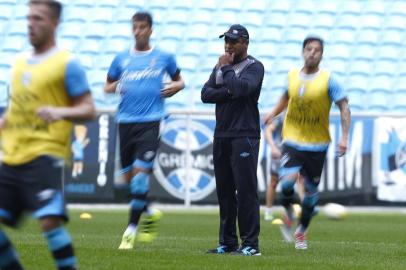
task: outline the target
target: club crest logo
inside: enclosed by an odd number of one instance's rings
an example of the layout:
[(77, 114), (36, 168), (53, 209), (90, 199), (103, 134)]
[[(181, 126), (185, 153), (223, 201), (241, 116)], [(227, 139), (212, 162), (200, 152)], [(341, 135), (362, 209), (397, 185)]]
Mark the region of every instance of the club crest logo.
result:
[(160, 147), (154, 164), (155, 168), (154, 172), (157, 179), (162, 186), (172, 195), (180, 199), (185, 199), (187, 188), (189, 191), (191, 201), (197, 201), (206, 197), (214, 191), (215, 187), (213, 157), (212, 152), (212, 145), (213, 131), (209, 127), (198, 121), (192, 120), (189, 129), (187, 127), (186, 119), (175, 119), (167, 122), (163, 128)]

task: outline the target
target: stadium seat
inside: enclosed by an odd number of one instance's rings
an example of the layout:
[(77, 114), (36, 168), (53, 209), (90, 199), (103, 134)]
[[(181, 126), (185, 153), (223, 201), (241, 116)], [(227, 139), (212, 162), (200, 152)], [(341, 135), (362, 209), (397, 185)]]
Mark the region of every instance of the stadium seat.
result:
[(0, 71), (9, 74), (8, 70), (9, 71), (11, 71), (12, 63), (13, 65), (14, 59), (13, 54), (6, 52), (0, 51)]
[(78, 7), (85, 8), (83, 9), (88, 9), (88, 10), (94, 7), (95, 5), (95, 3), (94, 2), (98, 0), (76, 0), (71, 3)]
[(406, 16), (406, 2), (404, 1), (392, 1), (394, 2), (390, 4), (388, 8), (388, 15), (391, 16), (395, 15)]
[(268, 8), (269, 1), (261, 0), (262, 1), (259, 0), (255, 1), (244, 1), (244, 5), (243, 10), (247, 11), (248, 12), (253, 12), (257, 13), (264, 14), (265, 12)]
[(147, 3), (148, 3), (148, 7), (149, 9), (158, 10), (166, 10), (168, 6), (168, 1), (166, 0), (148, 0)]
[(88, 38), (80, 41), (80, 42), (77, 49), (79, 53), (84, 53), (94, 55), (92, 56), (99, 54), (101, 48), (100, 45), (101, 45), (99, 41), (94, 39), (90, 39)]
[(18, 0), (0, 0), (0, 5), (5, 6), (12, 6), (17, 4), (18, 2)]
[(384, 16), (386, 13), (386, 8), (388, 5), (382, 1), (370, 1), (362, 6), (362, 13), (365, 14), (369, 15), (370, 14), (380, 16)]
[(389, 15), (385, 17), (383, 28), (385, 29), (392, 30), (404, 31), (404, 30), (406, 27), (406, 17), (404, 14), (403, 16), (399, 15)]
[(269, 5), (269, 10), (271, 10), (270, 18), (271, 17), (276, 13), (280, 13), (286, 16), (290, 12), (292, 8), (291, 3), (290, 1), (271, 1)]
[(14, 20), (23, 20), (25, 21), (28, 14), (28, 6), (25, 4), (17, 4), (12, 6), (14, 7), (13, 14)]
[(374, 46), (370, 45), (358, 45), (360, 46), (356, 46), (355, 50), (352, 53), (352, 57), (354, 60), (373, 61), (376, 56), (376, 50)]
[(100, 70), (106, 70), (106, 75), (108, 70), (116, 54), (108, 54), (104, 53), (97, 56), (94, 61), (94, 68), (96, 68)]
[[(402, 56), (404, 57), (403, 61), (399, 61), (397, 65), (397, 68), (396, 68), (398, 76), (401, 78), (405, 78), (406, 78), (406, 59), (406, 55)], [(405, 84), (406, 82), (406, 79), (404, 81)], [(405, 86), (404, 86), (406, 89), (406, 83)]]
[(355, 41), (356, 40), (355, 38), (356, 32), (350, 29), (346, 28), (338, 28), (340, 29), (335, 29), (332, 34), (331, 37), (330, 41), (333, 43), (337, 44), (341, 44), (352, 45)]
[(279, 52), (278, 57), (279, 55), (282, 59), (282, 60), (286, 59), (290, 59), (296, 61), (300, 60), (301, 59), (301, 55), (302, 49), (300, 45), (297, 44), (299, 43), (286, 43), (279, 48)]
[[(248, 49), (248, 53), (262, 61), (265, 59), (263, 58), (269, 59), (272, 61), (276, 59), (276, 58), (281, 55), (277, 53), (278, 46), (271, 42), (259, 42), (251, 44), (250, 45)], [(294, 54), (295, 52), (290, 51), (288, 55), (291, 56), (286, 58), (295, 58)], [(298, 50), (296, 50), (296, 58), (298, 55)]]
[(212, 34), (212, 30), (209, 25), (208, 25), (204, 23), (197, 23), (199, 24), (194, 24), (190, 25), (186, 31), (186, 40), (192, 42), (198, 41), (201, 42), (206, 42), (209, 37), (210, 34)]
[(348, 61), (344, 61), (339, 59), (333, 59), (326, 61), (324, 64), (327, 68), (329, 70), (334, 74), (338, 76), (346, 76), (348, 71)]
[(363, 7), (362, 2), (360, 1), (340, 1), (340, 5), (339, 9), (342, 15), (349, 15), (347, 14), (359, 16), (361, 14)]
[(335, 16), (338, 12), (339, 8), (337, 6), (337, 2), (331, 1), (319, 1), (321, 2), (317, 2), (316, 9), (317, 13), (320, 14), (325, 14)]
[(402, 114), (406, 113), (406, 91), (399, 91), (395, 93), (394, 93), (391, 100), (392, 108), (393, 110), (398, 111), (404, 113)]
[(27, 45), (28, 47), (28, 41), (27, 43), (26, 37), (20, 36), (8, 36), (6, 41), (2, 44), (2, 52), (14, 53), (18, 53), (23, 52)]
[(166, 19), (166, 23), (169, 24), (174, 24), (179, 26), (180, 27), (187, 25), (187, 24), (189, 20), (187, 13), (183, 10), (173, 10), (167, 14)]
[[(161, 40), (157, 45), (158, 47), (167, 52), (172, 53), (174, 54), (178, 52), (178, 48), (179, 42), (175, 40), (171, 39), (164, 39), (166, 40)], [(186, 44), (188, 44), (187, 42)]]
[(365, 29), (380, 30), (383, 23), (381, 16), (372, 14), (367, 14), (369, 15), (364, 15), (360, 18), (359, 25), (361, 29)]
[(80, 39), (82, 35), (81, 36), (82, 32), (83, 25), (84, 24), (75, 22), (76, 23), (70, 23), (66, 24), (64, 23), (59, 30), (59, 35), (64, 38), (73, 38)]
[(366, 101), (368, 106), (367, 107), (368, 110), (373, 111), (379, 111), (377, 112), (387, 111), (391, 108), (389, 108), (390, 101), (389, 97), (392, 95), (386, 91), (380, 90), (373, 90), (368, 93)]
[(187, 13), (192, 11), (194, 7), (193, 6), (193, 1), (189, 0), (190, 1), (180, 0), (173, 0), (169, 2), (172, 7), (172, 9), (177, 10), (181, 10)]
[(90, 16), (90, 21), (92, 22), (99, 23), (103, 23), (108, 24), (113, 22), (114, 12), (115, 10), (111, 8), (107, 7), (96, 7), (98, 8), (93, 8), (92, 16)]
[(240, 23), (246, 27), (250, 35), (250, 37), (253, 37), (253, 31), (258, 30), (263, 24), (263, 14), (262, 14), (255, 12), (245, 12), (243, 16), (240, 19), (239, 23)]
[(198, 66), (198, 61), (196, 57), (192, 56), (178, 56), (177, 59), (178, 64), (182, 70), (186, 70), (190, 72), (197, 70)]
[(336, 27), (339, 28), (346, 28), (355, 31), (357, 30), (360, 24), (360, 18), (358, 15), (350, 14), (343, 14), (345, 15), (341, 15), (337, 21)]
[(160, 36), (161, 39), (172, 39), (176, 41), (180, 41), (182, 40), (184, 35), (183, 32), (183, 26), (182, 28), (177, 25), (166, 25), (164, 31), (161, 31)]
[(316, 14), (315, 13), (314, 18), (312, 21), (313, 27), (319, 29), (328, 29), (328, 30), (332, 29), (335, 25), (335, 18), (337, 17), (332, 16), (329, 14)]
[(218, 55), (208, 55), (208, 57), (204, 58), (204, 62), (203, 60), (200, 67), (202, 73), (199, 74), (205, 74), (206, 80), (207, 80), (214, 67), (217, 63), (218, 62), (218, 58), (220, 55), (220, 53), (216, 54)]
[(222, 54), (224, 53), (224, 43), (218, 40), (209, 43), (207, 48), (207, 52), (206, 52), (208, 56), (213, 56), (217, 58)]
[(26, 20), (16, 20), (18, 21), (13, 21), (10, 25), (9, 23), (8, 35), (11, 36), (17, 36), (26, 37), (28, 32)]
[(13, 6), (11, 5), (3, 5), (5, 6), (0, 6), (1, 10), (0, 15), (0, 21), (7, 21), (12, 19), (13, 17)]
[(291, 16), (289, 20), (287, 22), (288, 26), (291, 28), (293, 27), (298, 28), (303, 30), (308, 28), (311, 22), (311, 18), (308, 16), (304, 14), (299, 13)]
[(349, 104), (351, 111), (362, 111), (366, 109), (365, 98), (365, 92), (358, 90), (348, 89), (347, 93), (348, 95), (349, 100)]
[(198, 24), (203, 24), (209, 27), (213, 21), (213, 12), (212, 12), (208, 10), (200, 10), (198, 11), (193, 13), (194, 16), (189, 17), (188, 20), (189, 20), (191, 25)]
[(189, 41), (183, 44), (179, 49), (175, 50), (179, 55), (180, 52), (180, 55), (186, 55), (193, 56), (197, 58), (201, 57), (199, 56), (205, 57), (205, 45), (203, 42), (196, 40), (198, 41), (194, 41), (190, 40)]
[(106, 25), (103, 23), (90, 23), (85, 25), (83, 34), (85, 38), (90, 39), (94, 39), (99, 40), (104, 39), (107, 35)]
[(239, 21), (238, 17), (235, 12), (227, 11), (223, 11), (225, 12), (218, 11), (218, 16), (214, 17), (216, 18), (214, 22), (215, 24), (219, 26), (223, 26), (226, 28), (228, 28), (231, 24), (235, 24), (239, 22)]
[(401, 56), (401, 51), (399, 50), (399, 46), (389, 45), (382, 45), (378, 48), (376, 56), (377, 58), (377, 59), (381, 60), (398, 61), (400, 56)]
[(80, 7), (76, 7), (72, 6), (73, 7), (67, 7), (64, 12), (63, 15), (63, 22), (69, 23), (74, 22), (82, 23), (86, 23), (86, 22), (88, 18), (88, 10), (85, 9)]
[(60, 47), (73, 52), (76, 48), (79, 43), (79, 39), (67, 37), (62, 37), (60, 38), (59, 38), (57, 43)]
[(111, 38), (118, 39), (122, 39), (126, 40), (127, 39), (131, 39), (132, 35), (131, 25), (128, 23), (118, 23), (114, 24), (108, 24), (108, 28), (109, 27), (107, 32), (110, 33), (109, 36)]
[(402, 31), (391, 29), (385, 29), (387, 30), (383, 31), (381, 38), (381, 44), (384, 45), (402, 46), (404, 42), (404, 37), (403, 39), (404, 33), (404, 31)]
[(111, 54), (115, 54), (122, 51), (130, 48), (131, 41), (129, 40), (131, 39), (126, 40), (120, 39), (115, 39), (111, 38), (104, 41), (101, 47), (102, 48), (104, 53)]
[(221, 1), (221, 3), (218, 8), (219, 11), (224, 12), (230, 12), (237, 13), (241, 11), (242, 9), (242, 1)]
[(380, 75), (378, 76), (371, 76), (369, 80), (369, 86), (368, 84), (369, 91), (372, 91), (377, 90), (382, 91), (391, 92), (393, 88), (393, 79), (391, 75)]
[(291, 59), (283, 59), (285, 60), (275, 62), (272, 68), (272, 72), (276, 71), (275, 72), (277, 76), (287, 76), (288, 72), (293, 68), (299, 68), (301, 67), (300, 63), (301, 65), (300, 61), (296, 61)]
[(369, 73), (367, 76), (356, 74), (349, 74), (348, 81), (347, 79), (346, 87), (348, 90), (349, 91), (360, 91), (364, 93), (365, 93), (368, 91)]
[(335, 59), (344, 60), (348, 60), (350, 57), (350, 53), (349, 48), (347, 45), (339, 44), (330, 44), (326, 50), (325, 55), (326, 55), (328, 59), (332, 59), (337, 60)]
[(375, 60), (373, 64), (373, 75), (376, 76), (382, 75), (387, 76), (395, 76), (397, 73), (397, 63), (392, 61), (386, 60)]
[(288, 29), (283, 32), (285, 32), (283, 41), (286, 43), (293, 43), (297, 45), (299, 48), (302, 44), (304, 39), (307, 35), (306, 31), (303, 30), (305, 29), (298, 27), (289, 27)]
[[(278, 43), (284, 40), (282, 34), (284, 32), (281, 28), (277, 27), (262, 27), (262, 30), (260, 35), (258, 39), (262, 42), (274, 42)], [(250, 46), (251, 46), (255, 44), (250, 44)]]
[[(120, 4), (120, 0), (97, 0), (97, 5), (100, 7), (104, 7), (112, 9), (115, 9), (119, 7), (121, 3)], [(133, 0), (129, 1), (127, 2), (133, 2)]]
[(297, 1), (293, 6), (293, 10), (294, 14), (303, 14), (307, 16), (309, 16), (313, 14), (316, 10), (316, 5), (314, 2), (310, 1)]
[(363, 29), (357, 32), (359, 33), (356, 40), (359, 45), (370, 45), (374, 46), (378, 44), (380, 40), (380, 36), (378, 31), (374, 30)]
[(204, 1), (195, 1), (194, 4), (197, 11), (198, 13), (201, 10), (206, 10), (213, 11), (217, 10), (218, 6), (217, 7), (218, 1), (214, 0), (206, 0)]
[(348, 72), (353, 75), (369, 76), (372, 72), (372, 66), (370, 61), (360, 60), (354, 60), (349, 63), (348, 62), (349, 70)]
[(84, 53), (78, 53), (80, 54), (76, 54), (76, 56), (79, 60), (83, 67), (87, 70), (91, 70), (93, 67), (93, 62), (94, 56), (90, 54)]

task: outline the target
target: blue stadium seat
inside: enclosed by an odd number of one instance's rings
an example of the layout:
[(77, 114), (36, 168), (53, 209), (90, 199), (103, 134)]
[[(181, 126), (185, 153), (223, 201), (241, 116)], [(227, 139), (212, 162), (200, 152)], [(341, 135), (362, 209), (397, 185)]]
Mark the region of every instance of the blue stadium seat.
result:
[(375, 60), (373, 66), (373, 75), (376, 76), (382, 75), (387, 76), (395, 76), (397, 73), (397, 63), (392, 61), (386, 60)]
[(9, 72), (7, 71), (11, 71), (12, 63), (13, 65), (14, 59), (13, 54), (6, 52), (0, 51), (0, 71), (8, 74), (9, 76)]
[(282, 61), (275, 62), (273, 67), (272, 72), (276, 71), (277, 76), (287, 76), (287, 73), (293, 68), (300, 68), (301, 66), (299, 61), (297, 61), (290, 59), (285, 59)]
[(395, 93), (394, 93), (391, 100), (393, 110), (401, 112), (406, 113), (406, 91), (399, 91)]
[(175, 50), (179, 54), (180, 52), (180, 55), (187, 55), (196, 57), (205, 56), (205, 45), (203, 42), (196, 40), (189, 40), (189, 41), (181, 45), (180, 48)]
[(364, 29), (359, 31), (358, 32), (357, 43), (361, 45), (370, 45), (374, 46), (378, 44), (380, 41), (380, 32), (373, 30)]
[(349, 74), (348, 81), (347, 79), (346, 87), (348, 90), (349, 91), (360, 91), (364, 93), (368, 92), (369, 74), (367, 76), (363, 75), (355, 74)]
[(286, 31), (285, 29), (284, 39), (283, 39), (285, 43), (293, 43), (297, 45), (299, 47), (301, 46), (304, 39), (307, 35), (308, 33), (301, 28), (295, 27), (289, 27)]
[(404, 30), (406, 27), (406, 16), (404, 15), (389, 15), (385, 17), (383, 28), (385, 29), (392, 30), (404, 31)]
[(217, 58), (222, 54), (224, 53), (224, 43), (218, 40), (209, 43), (207, 49), (207, 55), (210, 56), (217, 57)]
[(189, 20), (188, 15), (189, 14), (182, 10), (173, 10), (167, 14), (166, 19), (166, 23), (169, 24), (174, 24), (179, 26), (180, 27), (181, 27), (187, 24)]
[(381, 60), (398, 61), (400, 56), (401, 56), (401, 51), (399, 50), (399, 46), (389, 45), (380, 45), (377, 51), (377, 56), (376, 54), (377, 59)]
[[(120, 0), (97, 0), (97, 5), (100, 7), (104, 7), (108, 8), (115, 9), (119, 7), (121, 3), (120, 4)], [(127, 1), (129, 2), (133, 2), (133, 0), (131, 1)]]
[(86, 9), (90, 9), (94, 7), (95, 5), (95, 0), (76, 0), (71, 3), (78, 7), (80, 7)]
[(64, 12), (62, 16), (64, 22), (70, 23), (72, 22), (85, 23), (89, 17), (88, 10), (80, 7), (76, 7), (72, 6), (73, 7), (67, 7)]
[(0, 0), (0, 5), (5, 6), (12, 6), (17, 4), (18, 2), (18, 0)]
[[(132, 17), (138, 9), (133, 8), (129, 7), (122, 7), (118, 9), (115, 15), (115, 21), (118, 23), (127, 23), (131, 28), (131, 21)], [(154, 23), (155, 25), (155, 18), (154, 14), (152, 14)]]
[(215, 65), (217, 64), (220, 53), (216, 55), (208, 55), (201, 64), (200, 68), (202, 73), (207, 77), (206, 80), (207, 80)]
[(148, 3), (148, 7), (149, 9), (158, 10), (166, 10), (168, 6), (168, 1), (166, 0), (149, 0)]
[(192, 72), (198, 69), (198, 60), (196, 57), (192, 56), (186, 56), (182, 55), (176, 58), (179, 66), (182, 70), (188, 70), (186, 71)]
[(95, 68), (102, 70), (108, 70), (116, 54), (109, 54), (103, 53), (96, 57), (94, 63)]
[(185, 30), (177, 25), (169, 25), (165, 26), (165, 31), (161, 31), (160, 35), (159, 35), (161, 39), (172, 39), (177, 41), (181, 41), (182, 40), (184, 35), (183, 30)]
[(376, 111), (380, 112), (389, 110), (389, 104), (391, 103), (389, 97), (392, 95), (386, 91), (380, 90), (373, 90), (368, 94), (368, 99), (367, 97), (366, 101), (368, 105), (367, 109), (371, 111)]
[(307, 16), (312, 15), (316, 10), (316, 6), (315, 2), (309, 1), (297, 1), (293, 6), (294, 15), (295, 14), (303, 14)]
[(13, 21), (10, 25), (9, 23), (8, 35), (11, 36), (17, 36), (26, 37), (28, 32), (26, 20), (16, 20), (18, 21)]
[(270, 19), (276, 13), (281, 13), (284, 15), (289, 14), (292, 8), (291, 3), (290, 1), (271, 1), (269, 5), (269, 10), (271, 10), (271, 12)]
[(80, 39), (82, 35), (82, 32), (83, 24), (75, 22), (76, 23), (62, 24), (59, 30), (59, 35), (64, 38), (73, 38)]
[(68, 50), (74, 52), (79, 43), (79, 39), (75, 38), (66, 37), (62, 37), (60, 38), (59, 38), (57, 43), (60, 47)]
[(94, 39), (84, 39), (80, 41), (78, 48), (77, 47), (78, 52), (83, 53), (94, 55), (96, 55), (100, 53), (101, 45), (99, 41)]
[(236, 13), (234, 12), (228, 11), (220, 12), (220, 11), (216, 14), (218, 14), (214, 22), (216, 25), (223, 26), (226, 28), (227, 28), (232, 24), (238, 23), (238, 17)]
[(392, 29), (388, 29), (382, 32), (381, 40), (381, 44), (384, 45), (402, 46), (404, 42), (404, 37), (403, 39), (404, 33), (404, 31), (394, 30)]
[(242, 1), (221, 1), (221, 3), (218, 8), (221, 12), (226, 12), (224, 11), (236, 13), (241, 12), (242, 8)]
[(382, 91), (391, 92), (393, 88), (393, 79), (391, 75), (380, 75), (378, 76), (371, 76), (369, 80), (369, 86), (368, 84), (369, 91), (372, 91), (377, 90)]
[(361, 14), (363, 7), (362, 2), (360, 1), (340, 1), (340, 5), (339, 9), (341, 13), (341, 14), (345, 15), (347, 14), (359, 16)]
[(3, 21), (7, 21), (12, 19), (13, 17), (13, 6), (11, 5), (2, 5), (0, 6), (1, 10), (0, 15), (0, 20)]
[(90, 15), (90, 20), (91, 22), (100, 23), (104, 23), (106, 24), (111, 23), (113, 22), (114, 14), (114, 9), (106, 7), (96, 7), (98, 8), (93, 8), (92, 15), (91, 17)]
[(14, 11), (13, 9), (14, 20), (23, 20), (25, 21), (28, 14), (28, 6), (25, 4), (15, 4), (17, 5), (13, 5)]
[(372, 72), (372, 66), (370, 61), (361, 60), (355, 61), (357, 60), (354, 60), (349, 63), (348, 62), (349, 68), (349, 73), (353, 75), (369, 76)]
[(362, 111), (366, 109), (365, 98), (365, 92), (360, 90), (358, 90), (348, 89), (347, 94), (348, 94), (349, 102), (350, 109), (353, 111)]
[(117, 23), (115, 24), (109, 24), (108, 27), (109, 27), (107, 32), (110, 33), (109, 37), (112, 38), (118, 39), (120, 38), (126, 40), (126, 39), (130, 39), (132, 38), (132, 34), (131, 25), (128, 23)]
[(405, 84), (404, 88), (405, 87), (406, 89), (406, 55), (402, 56), (404, 57), (403, 61), (399, 61), (397, 65), (397, 68), (396, 68), (398, 76), (401, 78), (405, 78), (404, 82)]
[(311, 18), (308, 16), (304, 14), (302, 14), (298, 13), (300, 14), (295, 14), (291, 16), (289, 20), (287, 22), (289, 27), (293, 27), (303, 29), (307, 29), (309, 26), (311, 22)]
[(285, 27), (286, 27), (288, 18), (287, 18), (286, 14), (276, 13), (271, 13), (267, 19), (265, 20), (264, 21), (265, 27), (276, 27), (282, 29)]
[(100, 47), (102, 48), (104, 53), (111, 54), (115, 54), (122, 51), (130, 48), (131, 41), (129, 40), (126, 41), (120, 38), (121, 39), (115, 39), (111, 38), (104, 41), (102, 46)]
[[(255, 57), (258, 57), (261, 62), (264, 58), (271, 60), (272, 61), (278, 57), (279, 56), (281, 56), (277, 51), (278, 46), (270, 42), (258, 42), (256, 43), (250, 44), (248, 48), (248, 53)], [(295, 52), (290, 51), (288, 55), (291, 56), (286, 58), (295, 58), (294, 54)], [(296, 49), (296, 56), (300, 55), (300, 49), (299, 51), (299, 55)]]
[(276, 68), (272, 65), (274, 65), (274, 61), (272, 59), (263, 57), (264, 56), (258, 55), (252, 55), (255, 57), (264, 65), (265, 75), (267, 78), (268, 76), (268, 75), (272, 74), (272, 70)]
[(337, 2), (331, 1), (319, 1), (316, 6), (316, 10), (318, 14), (326, 14), (330, 15), (335, 16), (339, 9), (337, 6)]
[(394, 1), (389, 5), (388, 10), (388, 12), (389, 16), (398, 15), (402, 16), (406, 16), (406, 2), (404, 1)]
[(376, 50), (374, 46), (370, 45), (359, 45), (358, 47), (357, 45), (355, 49), (352, 53), (352, 57), (354, 60), (373, 61), (376, 55)]
[(328, 30), (332, 29), (335, 25), (335, 18), (337, 17), (332, 16), (329, 14), (317, 14), (312, 18), (314, 18), (312, 22), (314, 28), (321, 29), (328, 29)]
[[(175, 40), (171, 39), (164, 39), (166, 40), (162, 40), (157, 44), (159, 48), (160, 48), (163, 50), (174, 54), (178, 52), (179, 46), (179, 42)], [(189, 43), (185, 43), (184, 47), (185, 45)]]
[(193, 1), (177, 0), (173, 0), (169, 2), (172, 7), (172, 9), (179, 10), (181, 10), (188, 13), (188, 12), (192, 12), (193, 8)]
[(263, 14), (262, 14), (255, 12), (245, 12), (243, 16), (240, 19), (239, 23), (240, 23), (246, 27), (249, 32), (250, 36), (250, 37), (255, 35), (252, 33), (263, 25)]
[(370, 14), (374, 15), (383, 16), (386, 14), (386, 7), (389, 5), (386, 3), (383, 2), (385, 1), (368, 1), (370, 2), (365, 3), (362, 8), (362, 13), (365, 14)]
[(205, 24), (208, 28), (213, 21), (213, 12), (212, 12), (208, 10), (200, 10), (198, 11), (193, 13), (193, 16), (189, 16), (188, 20), (189, 20), (191, 25), (198, 24)]
[(297, 43), (286, 43), (280, 47), (279, 56), (283, 59), (290, 59), (296, 61), (300, 60), (301, 59), (302, 47)]
[(193, 42), (196, 41), (202, 42), (206, 42), (209, 37), (209, 35), (213, 34), (212, 32), (213, 28), (212, 30), (209, 25), (203, 23), (199, 23), (197, 24), (193, 24), (189, 26), (186, 32), (186, 40), (189, 41)]
[(339, 28), (346, 28), (354, 31), (357, 30), (360, 24), (360, 16), (352, 14), (347, 14), (340, 16), (339, 19), (338, 18), (336, 27)]
[(195, 1), (194, 4), (197, 11), (198, 13), (201, 10), (206, 10), (213, 11), (217, 10), (218, 6), (218, 1), (214, 0), (207, 0), (203, 1)]
[(268, 8), (269, 1), (261, 0), (263, 1), (256, 0), (258, 1), (244, 1), (245, 5), (244, 3), (243, 11), (244, 10), (248, 12), (254, 12), (264, 14), (265, 12)]
[(349, 48), (347, 45), (341, 44), (330, 44), (326, 50), (325, 55), (326, 55), (328, 59), (332, 59), (337, 60), (335, 59), (344, 60), (348, 60), (350, 57), (350, 53)]
[(90, 39), (95, 39), (99, 40), (104, 39), (107, 35), (106, 25), (103, 23), (88, 23), (84, 28), (84, 37)]
[(259, 39), (262, 42), (274, 42), (278, 43), (282, 41), (283, 41), (283, 31), (281, 28), (277, 27), (262, 27), (262, 31), (260, 36)]
[(332, 59), (327, 61), (324, 63), (329, 71), (330, 70), (334, 74), (339, 76), (343, 76), (347, 75), (348, 69), (348, 61), (346, 61), (338, 59)]
[(378, 15), (370, 14), (368, 15), (363, 15), (360, 20), (359, 25), (361, 29), (367, 29), (380, 30), (382, 26), (383, 22), (382, 17)]
[(9, 36), (3, 43), (2, 48), (2, 52), (14, 53), (18, 53), (24, 51), (27, 46), (28, 46), (28, 42), (24, 36)]
[(350, 29), (346, 28), (340, 28), (334, 30), (331, 36), (331, 40), (329, 40), (333, 43), (340, 44), (352, 45), (355, 41), (356, 40), (355, 38), (356, 32)]

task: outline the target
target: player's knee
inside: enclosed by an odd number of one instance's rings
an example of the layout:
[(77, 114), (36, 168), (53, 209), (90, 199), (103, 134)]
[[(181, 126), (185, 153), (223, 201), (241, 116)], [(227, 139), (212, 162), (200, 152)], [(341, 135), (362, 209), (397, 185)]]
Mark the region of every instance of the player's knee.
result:
[(282, 179), (281, 181), (282, 193), (283, 195), (288, 196), (292, 196), (294, 192), (294, 188), (295, 180), (289, 179)]
[(143, 194), (147, 192), (148, 192), (149, 186), (149, 174), (144, 172), (140, 172), (138, 173), (132, 177), (130, 185), (131, 194)]
[(311, 194), (307, 193), (306, 193), (302, 203), (303, 208), (304, 207), (311, 208), (315, 207), (319, 199), (319, 194), (317, 191)]
[(62, 222), (61, 218), (52, 216), (48, 216), (50, 217), (44, 217), (40, 219), (40, 224), (43, 231), (46, 232), (57, 228), (62, 226)]

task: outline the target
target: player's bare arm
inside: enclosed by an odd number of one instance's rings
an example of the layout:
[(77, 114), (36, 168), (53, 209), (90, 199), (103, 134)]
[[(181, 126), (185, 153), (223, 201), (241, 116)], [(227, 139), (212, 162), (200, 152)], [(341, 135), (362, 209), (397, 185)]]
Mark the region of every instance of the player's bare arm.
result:
[(289, 99), (287, 92), (285, 92), (281, 97), (278, 102), (270, 113), (267, 114), (264, 118), (264, 123), (267, 125), (271, 124), (274, 118), (287, 108), (288, 103)]
[(96, 117), (96, 113), (92, 97), (90, 93), (87, 93), (78, 97), (72, 98), (72, 106), (68, 107), (58, 107), (46, 106), (38, 108), (37, 113), (38, 116), (48, 123), (52, 123), (57, 121), (66, 119), (67, 120), (90, 120)]
[(5, 126), (6, 124), (6, 119), (4, 115), (3, 115), (1, 116), (0, 117), (0, 133), (1, 131)]
[(116, 90), (117, 86), (119, 82), (119, 80), (112, 80), (111, 78), (107, 77), (106, 83), (103, 90), (104, 90), (105, 93), (114, 93)]
[(337, 152), (339, 156), (341, 156), (345, 154), (347, 150), (348, 144), (348, 138), (349, 130), (351, 122), (351, 115), (350, 110), (348, 104), (348, 100), (345, 98), (336, 103), (340, 110), (342, 134), (337, 147)]
[(174, 95), (184, 88), (185, 85), (183, 80), (179, 73), (178, 75), (176, 75), (170, 83), (165, 85), (165, 86), (161, 91), (161, 95), (166, 98), (170, 97)]
[(279, 159), (281, 155), (281, 151), (277, 145), (275, 143), (273, 139), (273, 132), (274, 132), (276, 127), (274, 123), (272, 123), (266, 127), (265, 132), (265, 136), (268, 143), (271, 149), (271, 157), (274, 159)]

